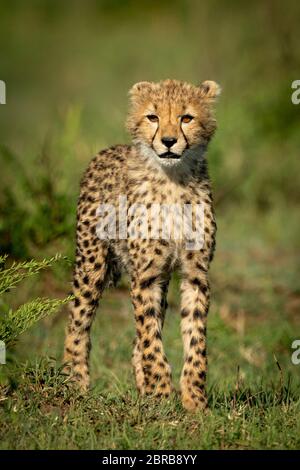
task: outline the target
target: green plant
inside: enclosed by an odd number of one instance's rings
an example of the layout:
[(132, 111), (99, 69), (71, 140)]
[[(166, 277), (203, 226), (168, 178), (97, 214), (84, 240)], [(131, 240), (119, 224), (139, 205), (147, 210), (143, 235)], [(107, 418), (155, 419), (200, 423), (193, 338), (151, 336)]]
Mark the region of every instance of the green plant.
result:
[(63, 299), (59, 299), (37, 298), (22, 305), (15, 310), (11, 309), (7, 303), (3, 300), (3, 294), (11, 290), (16, 288), (19, 283), (30, 276), (37, 274), (42, 270), (50, 266), (62, 258), (59, 254), (49, 259), (45, 259), (41, 261), (32, 260), (27, 262), (13, 262), (10, 267), (5, 268), (5, 262), (8, 256), (0, 256), (0, 340), (4, 342), (7, 346), (15, 341), (19, 335), (26, 331), (35, 323), (41, 319), (57, 310), (61, 306), (71, 300), (72, 296), (69, 296)]

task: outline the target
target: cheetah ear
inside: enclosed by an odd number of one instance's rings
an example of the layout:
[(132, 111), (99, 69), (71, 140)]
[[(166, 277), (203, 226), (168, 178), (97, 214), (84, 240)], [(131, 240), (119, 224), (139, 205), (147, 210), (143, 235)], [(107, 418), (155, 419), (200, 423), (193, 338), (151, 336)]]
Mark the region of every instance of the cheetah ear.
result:
[(221, 94), (221, 88), (215, 81), (207, 80), (203, 82), (202, 82), (200, 86), (199, 85), (200, 93), (201, 97), (214, 100), (215, 99)]
[(131, 89), (129, 91), (129, 95), (132, 99), (133, 98), (137, 95), (141, 94), (146, 93), (153, 89), (153, 83), (146, 81), (142, 81), (133, 85)]

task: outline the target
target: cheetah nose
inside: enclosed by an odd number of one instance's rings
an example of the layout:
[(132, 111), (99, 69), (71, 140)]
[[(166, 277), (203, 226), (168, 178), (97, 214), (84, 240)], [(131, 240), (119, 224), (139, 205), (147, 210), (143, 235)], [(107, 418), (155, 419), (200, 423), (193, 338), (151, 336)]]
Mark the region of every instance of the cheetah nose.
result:
[(169, 149), (177, 142), (177, 139), (173, 137), (163, 137), (161, 140), (164, 145)]

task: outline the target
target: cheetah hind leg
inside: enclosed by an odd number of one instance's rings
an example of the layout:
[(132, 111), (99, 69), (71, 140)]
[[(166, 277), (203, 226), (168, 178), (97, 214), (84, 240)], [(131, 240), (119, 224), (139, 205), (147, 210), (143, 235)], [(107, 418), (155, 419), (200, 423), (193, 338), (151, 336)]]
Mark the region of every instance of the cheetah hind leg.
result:
[(83, 256), (78, 255), (75, 266), (73, 281), (73, 293), (75, 298), (70, 305), (69, 314), (69, 320), (66, 332), (64, 355), (65, 371), (70, 377), (73, 384), (77, 386), (84, 393), (89, 387), (89, 358), (91, 346), (90, 337), (90, 330), (99, 299), (105, 287), (107, 269), (106, 260), (107, 250), (104, 248), (98, 251), (95, 261), (91, 263)]

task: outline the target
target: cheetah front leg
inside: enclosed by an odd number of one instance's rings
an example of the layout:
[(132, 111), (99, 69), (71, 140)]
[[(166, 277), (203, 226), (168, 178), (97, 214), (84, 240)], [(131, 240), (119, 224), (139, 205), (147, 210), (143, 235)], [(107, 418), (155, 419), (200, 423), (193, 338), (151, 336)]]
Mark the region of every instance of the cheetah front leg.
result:
[(166, 297), (168, 282), (162, 281), (158, 278), (151, 278), (151, 285), (147, 282), (133, 280), (131, 293), (135, 314), (137, 337), (135, 343), (132, 362), (133, 364), (138, 391), (142, 394), (153, 394), (157, 396), (169, 396), (172, 389), (171, 380), (171, 368), (164, 353), (161, 334), (167, 302), (166, 304)]
[[(145, 378), (143, 370), (142, 361), (142, 355), (143, 355), (141, 350), (139, 338), (135, 337), (134, 346), (132, 357), (132, 362), (136, 384), (139, 393), (144, 394), (144, 382)], [(161, 329), (163, 328), (165, 316), (168, 305), (167, 300), (167, 296), (169, 283), (169, 279), (161, 284), (162, 291), (161, 295), (160, 318), (159, 319), (161, 323)], [(134, 297), (133, 302), (134, 304)]]
[(206, 346), (206, 323), (209, 304), (209, 286), (207, 276), (207, 269), (202, 263), (195, 253), (195, 257), (185, 263), (184, 268), (183, 278), (181, 286), (181, 326), (184, 350), (184, 364), (180, 381), (183, 406), (190, 411), (199, 408), (204, 410), (207, 406), (207, 399), (205, 387), (207, 369)]

